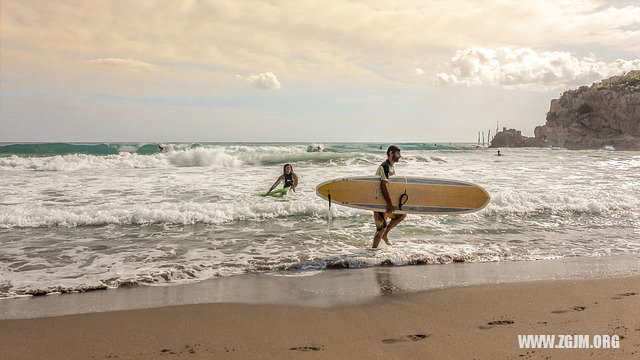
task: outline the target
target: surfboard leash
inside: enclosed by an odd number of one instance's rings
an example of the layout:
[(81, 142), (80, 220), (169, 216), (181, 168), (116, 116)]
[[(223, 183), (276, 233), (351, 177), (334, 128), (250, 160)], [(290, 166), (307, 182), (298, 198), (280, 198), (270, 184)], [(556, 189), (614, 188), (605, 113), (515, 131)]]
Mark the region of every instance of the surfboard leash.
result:
[[(398, 203), (398, 209), (401, 210), (402, 210), (402, 206), (407, 202), (409, 197), (407, 193), (407, 189), (405, 187), (404, 193), (400, 195)], [(405, 182), (405, 186), (407, 185), (408, 181), (407, 177), (405, 176), (403, 176)], [(404, 197), (404, 202), (403, 200)]]
[[(400, 195), (398, 205), (398, 209), (401, 210), (402, 210), (402, 206), (407, 202), (409, 197), (407, 193), (406, 192), (406, 188), (404, 192), (404, 193)], [(404, 197), (404, 202), (403, 200)]]

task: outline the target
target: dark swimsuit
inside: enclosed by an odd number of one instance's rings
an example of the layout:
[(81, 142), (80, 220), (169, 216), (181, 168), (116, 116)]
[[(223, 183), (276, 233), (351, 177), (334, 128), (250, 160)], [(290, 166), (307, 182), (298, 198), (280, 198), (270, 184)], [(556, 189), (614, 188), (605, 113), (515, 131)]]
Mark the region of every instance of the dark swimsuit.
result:
[(286, 174), (285, 172), (284, 177), (285, 177), (284, 184), (284, 188), (290, 187), (293, 186), (294, 183), (293, 176), (292, 174)]

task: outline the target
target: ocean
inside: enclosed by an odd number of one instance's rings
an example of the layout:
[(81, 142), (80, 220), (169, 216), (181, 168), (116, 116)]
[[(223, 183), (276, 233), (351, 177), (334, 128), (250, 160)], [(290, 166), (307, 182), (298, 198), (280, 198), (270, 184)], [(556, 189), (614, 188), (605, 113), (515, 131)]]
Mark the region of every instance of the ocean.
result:
[[(397, 174), (469, 181), (485, 188), (492, 198), (488, 206), (479, 212), (464, 215), (410, 216), (390, 233), (391, 247), (383, 245), (377, 251), (370, 248), (375, 229), (371, 212), (329, 204), (315, 194), (315, 185), (330, 179), (347, 176), (373, 175), (390, 144), (370, 143), (188, 143), (130, 144), (0, 144), (0, 299), (141, 285), (164, 286), (242, 274), (269, 273), (281, 276), (313, 276), (328, 269), (485, 262), (526, 261), (546, 259), (640, 254), (640, 152), (598, 150), (572, 151), (561, 149), (500, 149), (504, 156), (496, 157), (496, 150), (463, 143), (399, 144), (403, 157), (395, 167)], [(300, 180), (298, 191), (281, 198), (259, 196), (280, 176), (284, 163), (290, 163)]]

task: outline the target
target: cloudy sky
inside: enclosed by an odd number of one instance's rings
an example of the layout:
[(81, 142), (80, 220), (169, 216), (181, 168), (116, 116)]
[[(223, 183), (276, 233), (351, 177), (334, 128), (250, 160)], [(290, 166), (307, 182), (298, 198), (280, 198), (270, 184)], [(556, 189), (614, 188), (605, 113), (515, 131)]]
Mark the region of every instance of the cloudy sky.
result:
[(543, 124), (550, 101), (566, 90), (640, 67), (640, 1), (573, 0), (569, 1), (427, 1), (423, 0), (359, 1), (332, 0), (314, 1), (224, 1), (53, 1), (1, 0), (0, 8), (0, 141), (379, 141), (383, 142), (476, 141), (478, 130), (495, 130), (496, 125), (518, 128), (531, 136), (534, 126)]

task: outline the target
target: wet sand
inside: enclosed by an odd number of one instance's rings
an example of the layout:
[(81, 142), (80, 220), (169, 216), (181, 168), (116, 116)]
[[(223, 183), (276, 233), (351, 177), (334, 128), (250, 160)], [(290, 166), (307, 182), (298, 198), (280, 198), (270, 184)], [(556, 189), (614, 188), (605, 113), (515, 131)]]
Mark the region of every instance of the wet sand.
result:
[[(345, 358), (356, 359), (388, 358), (489, 359), (628, 359), (640, 357), (640, 275), (599, 279), (549, 280), (468, 286), (412, 292), (383, 292), (374, 300), (365, 303), (327, 307), (308, 307), (289, 305), (214, 303), (24, 319), (0, 320), (0, 358), (7, 359), (273, 359)], [(621, 339), (618, 349), (519, 349), (517, 334), (558, 334), (619, 335)]]

